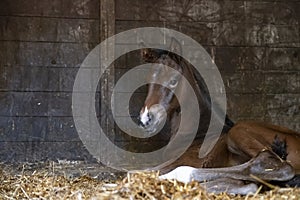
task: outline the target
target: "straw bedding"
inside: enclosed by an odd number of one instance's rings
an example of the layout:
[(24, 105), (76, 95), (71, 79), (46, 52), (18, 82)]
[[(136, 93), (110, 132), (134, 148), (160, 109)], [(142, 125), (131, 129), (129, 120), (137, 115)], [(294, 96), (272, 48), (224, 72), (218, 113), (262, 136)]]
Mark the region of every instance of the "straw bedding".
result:
[(281, 188), (275, 187), (271, 190), (263, 192), (259, 189), (255, 194), (250, 194), (246, 196), (233, 195), (225, 193), (219, 194), (209, 194), (196, 181), (189, 184), (184, 184), (176, 181), (168, 180), (160, 180), (158, 177), (158, 172), (142, 172), (130, 173), (114, 178), (108, 177), (104, 178), (94, 177), (88, 174), (82, 174), (78, 176), (68, 176), (63, 170), (66, 168), (58, 167), (53, 164), (47, 167), (31, 170), (25, 170), (25, 165), (18, 170), (10, 170), (10, 167), (4, 166), (0, 167), (0, 199), (89, 199), (163, 199), (174, 199), (178, 200), (183, 199), (300, 199), (300, 189), (292, 188)]

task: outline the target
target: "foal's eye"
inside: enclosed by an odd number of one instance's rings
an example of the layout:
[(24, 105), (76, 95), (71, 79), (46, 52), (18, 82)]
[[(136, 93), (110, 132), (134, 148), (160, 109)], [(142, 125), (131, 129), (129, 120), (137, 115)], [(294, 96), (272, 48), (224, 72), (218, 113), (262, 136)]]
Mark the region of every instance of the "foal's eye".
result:
[(170, 87), (175, 87), (177, 85), (178, 81), (174, 79), (170, 81), (169, 84)]

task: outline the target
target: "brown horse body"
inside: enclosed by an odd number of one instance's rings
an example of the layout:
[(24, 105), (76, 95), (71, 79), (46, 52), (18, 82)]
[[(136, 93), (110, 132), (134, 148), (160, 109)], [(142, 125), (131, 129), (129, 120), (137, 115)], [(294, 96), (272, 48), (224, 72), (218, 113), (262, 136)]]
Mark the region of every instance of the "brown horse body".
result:
[[(189, 176), (187, 180), (193, 179), (206, 180), (208, 172), (204, 170), (202, 174), (201, 168), (212, 168), (217, 174), (219, 169), (221, 169), (220, 178), (228, 178), (226, 174), (226, 170), (231, 172), (229, 177), (234, 177), (232, 171), (239, 175), (245, 173), (245, 165), (252, 165), (253, 163), (259, 163), (258, 167), (265, 164), (264, 174), (260, 175), (260, 178), (268, 180), (264, 175), (274, 177), (273, 180), (288, 180), (294, 176), (294, 172), (300, 173), (300, 134), (283, 127), (250, 121), (239, 122), (234, 124), (226, 117), (225, 123), (217, 120), (213, 123), (222, 123), (223, 127), (223, 132), (212, 150), (203, 158), (199, 158), (199, 149), (202, 145), (204, 134), (207, 129), (212, 110), (210, 108), (210, 99), (207, 98), (207, 93), (204, 85), (195, 74), (195, 72), (192, 67), (175, 54), (171, 54), (167, 52), (159, 51), (152, 49), (143, 49), (142, 56), (146, 62), (159, 63), (170, 67), (178, 71), (189, 81), (198, 97), (201, 114), (198, 133), (193, 143), (183, 155), (171, 164), (161, 169), (161, 173), (165, 173), (174, 170), (174, 172), (169, 172), (170, 176), (164, 176), (167, 178), (177, 178), (178, 173), (180, 166), (186, 166), (195, 167), (189, 172), (183, 170), (181, 176)], [(164, 106), (168, 114), (168, 118), (171, 123), (171, 136), (177, 132), (180, 121), (180, 106), (177, 99), (171, 96), (172, 92), (160, 85), (154, 84), (149, 84), (148, 95), (145, 101), (144, 106), (141, 110), (140, 117), (142, 126), (146, 129), (152, 130), (159, 114), (157, 110), (151, 109), (156, 103)], [(166, 68), (159, 71), (154, 71), (151, 75), (151, 79), (164, 79), (171, 89), (172, 88), (179, 90), (184, 102), (189, 103), (189, 97), (185, 95), (185, 85), (181, 82), (179, 77), (168, 73), (168, 69)], [(265, 150), (270, 153), (266, 156), (259, 156)], [(278, 161), (277, 165), (271, 162), (271, 157)], [(279, 175), (276, 174), (276, 170), (280, 171)], [(278, 155), (274, 156), (273, 151)], [(179, 167), (175, 174), (176, 167)], [(240, 165), (240, 169), (235, 167)], [(255, 174), (255, 170), (250, 173)], [(204, 176), (199, 178), (200, 174)], [(277, 168), (274, 166), (281, 166)]]
[(177, 160), (162, 170), (166, 172), (183, 165), (199, 168), (207, 168), (226, 167), (235, 166), (243, 163), (258, 155), (258, 154), (264, 150), (272, 150), (272, 146), (276, 137), (281, 141), (285, 141), (287, 154), (286, 160), (294, 169), (296, 173), (300, 173), (300, 135), (297, 133), (285, 128), (273, 125), (268, 125), (257, 122), (249, 121), (243, 121), (237, 123), (229, 132), (221, 136), (211, 152), (205, 157), (201, 159), (197, 156), (202, 143), (201, 139), (195, 140), (189, 149)]

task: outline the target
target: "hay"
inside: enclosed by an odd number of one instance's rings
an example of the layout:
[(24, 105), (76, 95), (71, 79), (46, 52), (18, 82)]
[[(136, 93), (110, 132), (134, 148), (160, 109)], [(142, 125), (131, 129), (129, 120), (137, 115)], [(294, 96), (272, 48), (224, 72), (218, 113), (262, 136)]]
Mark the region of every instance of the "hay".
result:
[(100, 180), (87, 175), (82, 175), (78, 177), (69, 177), (56, 173), (54, 168), (50, 168), (36, 170), (29, 172), (24, 169), (17, 173), (7, 170), (0, 170), (0, 199), (78, 199), (141, 199), (172, 199), (176, 200), (187, 199), (300, 199), (300, 190), (291, 188), (275, 188), (270, 191), (262, 193), (250, 194), (246, 196), (232, 195), (224, 193), (216, 195), (207, 193), (198, 182), (193, 182), (189, 184), (184, 184), (176, 181), (166, 180), (159, 180), (157, 172), (144, 172), (128, 173), (127, 176), (115, 181)]

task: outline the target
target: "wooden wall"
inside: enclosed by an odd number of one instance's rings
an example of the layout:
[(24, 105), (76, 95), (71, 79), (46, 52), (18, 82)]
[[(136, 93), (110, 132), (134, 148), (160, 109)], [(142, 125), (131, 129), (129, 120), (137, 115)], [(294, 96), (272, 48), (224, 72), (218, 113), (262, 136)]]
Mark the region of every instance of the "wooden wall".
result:
[(84, 148), (77, 134), (72, 117), (71, 102), (73, 83), (79, 67), (85, 57), (100, 41), (99, 28), (100, 5), (98, 0), (83, 1), (79, 0), (55, 0), (51, 1), (45, 0), (5, 0), (0, 2), (0, 68), (1, 72), (0, 85), (0, 161), (28, 161), (52, 159), (79, 159), (92, 158)]
[[(80, 65), (87, 54), (102, 40), (113, 33), (137, 27), (148, 26), (166, 27), (181, 31), (198, 41), (214, 57), (223, 77), (228, 96), (228, 112), (233, 120), (248, 119), (262, 120), (285, 126), (300, 131), (300, 39), (299, 34), (300, 2), (296, 0), (278, 0), (274, 1), (266, 0), (226, 0), (189, 1), (169, 0), (115, 0), (115, 5), (105, 1), (109, 7), (101, 7), (100, 0), (24, 0), (1, 0), (0, 6), (0, 161), (37, 161), (51, 159), (93, 160), (82, 144), (77, 134), (72, 117), (71, 98), (74, 79)], [(136, 51), (120, 58), (116, 61), (115, 76), (118, 77), (128, 69), (140, 63)], [(138, 111), (139, 107), (135, 105), (133, 113)], [(101, 16), (105, 18), (106, 22), (101, 22)], [(141, 98), (136, 98), (141, 105)], [(102, 112), (99, 105), (97, 112)]]
[[(280, 0), (275, 1), (265, 0), (249, 0), (245, 1), (239, 0), (216, 0), (202, 1), (192, 0), (188, 1), (162, 0), (145, 1), (141, 0), (116, 0), (116, 33), (132, 28), (144, 26), (156, 26), (174, 29), (188, 35), (199, 42), (214, 58), (223, 78), (226, 88), (228, 104), (228, 114), (235, 121), (247, 119), (251, 119), (278, 124), (300, 131), (300, 39), (299, 34), (300, 12), (300, 2)], [(128, 56), (126, 60), (119, 64), (119, 68), (136, 65), (137, 59)]]

